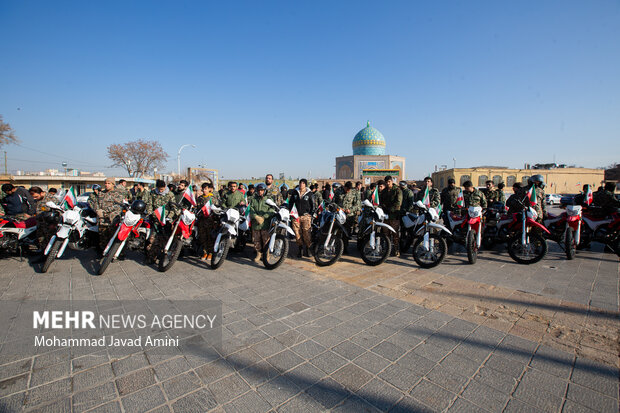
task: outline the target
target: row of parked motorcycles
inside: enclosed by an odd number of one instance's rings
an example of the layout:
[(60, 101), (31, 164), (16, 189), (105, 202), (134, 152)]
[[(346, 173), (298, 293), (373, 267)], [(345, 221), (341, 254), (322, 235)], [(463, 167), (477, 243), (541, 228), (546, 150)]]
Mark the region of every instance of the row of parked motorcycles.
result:
[[(460, 244), (465, 248), (469, 264), (475, 264), (480, 248), (491, 249), (500, 244), (506, 244), (509, 255), (515, 261), (522, 264), (531, 264), (540, 261), (548, 251), (547, 240), (556, 241), (565, 252), (567, 259), (574, 259), (577, 250), (586, 247), (593, 241), (602, 243), (620, 255), (620, 213), (602, 217), (593, 207), (585, 211), (579, 205), (568, 205), (560, 215), (549, 214), (542, 224), (537, 221), (537, 214), (533, 207), (523, 204), (522, 212), (508, 213), (503, 204), (494, 204), (484, 210), (480, 207), (470, 207), (440, 214), (436, 208), (431, 208), (418, 201), (418, 213), (406, 213), (401, 220), (402, 230), (399, 248), (403, 256), (411, 250), (415, 263), (424, 268), (431, 268), (441, 264), (447, 253), (449, 244)], [(226, 209), (212, 206), (208, 209), (178, 205), (181, 212), (173, 222), (152, 222), (141, 204), (137, 202), (123, 204), (122, 212), (113, 223), (115, 232), (103, 251), (98, 273), (102, 275), (113, 261), (122, 258), (127, 250), (145, 251), (153, 231), (161, 231), (167, 241), (157, 259), (158, 269), (163, 272), (171, 269), (183, 252), (199, 254), (200, 249), (196, 221), (202, 213), (214, 214), (216, 223), (214, 248), (209, 265), (214, 269), (219, 268), (227, 258), (229, 251), (241, 252), (251, 240), (250, 221), (244, 207)], [(98, 246), (97, 216), (84, 202), (68, 209), (49, 201), (42, 225), (49, 225), (55, 232), (43, 250), (44, 261), (40, 272), (47, 272), (55, 260), (62, 257), (66, 249), (83, 250)], [(310, 250), (318, 267), (332, 265), (339, 260), (352, 237), (346, 229), (346, 213), (336, 203), (328, 203), (312, 220), (312, 243)], [(357, 224), (357, 248), (363, 261), (368, 265), (375, 266), (385, 262), (393, 248), (390, 234), (396, 231), (385, 222), (389, 216), (379, 207), (365, 199)], [(267, 204), (275, 211), (269, 227), (269, 241), (263, 250), (262, 263), (268, 269), (276, 269), (288, 255), (290, 241), (294, 236), (289, 209), (268, 199)], [(37, 221), (33, 218), (20, 223), (6, 217), (0, 217), (0, 250), (18, 252), (36, 245)]]

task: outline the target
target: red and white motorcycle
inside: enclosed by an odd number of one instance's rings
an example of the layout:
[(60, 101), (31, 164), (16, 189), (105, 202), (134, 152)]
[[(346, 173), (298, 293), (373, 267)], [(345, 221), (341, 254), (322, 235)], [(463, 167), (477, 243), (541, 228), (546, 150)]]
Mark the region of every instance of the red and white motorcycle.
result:
[(24, 221), (17, 221), (7, 216), (0, 216), (0, 250), (7, 251), (11, 253), (19, 252), (20, 258), (21, 259), (23, 249), (36, 244), (36, 239), (37, 223), (36, 218), (30, 218)]
[(129, 209), (123, 208), (123, 213), (117, 223), (116, 231), (108, 243), (103, 252), (103, 259), (98, 274), (102, 276), (111, 262), (119, 257), (127, 244), (132, 249), (144, 249), (149, 238), (151, 230), (150, 223), (145, 220), (144, 202), (138, 200), (133, 203)]
[(580, 241), (582, 217), (582, 207), (579, 205), (568, 205), (565, 212), (558, 215), (548, 214), (548, 218), (543, 221), (544, 226), (549, 230), (548, 238), (557, 242), (564, 250), (569, 261), (575, 257), (577, 247)]
[(159, 271), (164, 272), (171, 268), (177, 260), (180, 255), (182, 249), (185, 244), (191, 247), (191, 239), (196, 219), (196, 215), (189, 209), (183, 208), (181, 213), (173, 225), (170, 236), (159, 258), (158, 269)]
[(583, 224), (581, 230), (581, 244), (578, 244), (579, 248), (585, 248), (593, 241), (602, 243), (609, 247), (620, 257), (620, 213), (616, 212), (608, 216), (602, 217), (593, 214), (589, 212), (592, 208), (589, 211), (583, 214)]
[(546, 241), (542, 233), (550, 234), (549, 230), (543, 225), (536, 221), (538, 214), (532, 207), (524, 206), (523, 210), (516, 217), (520, 225), (520, 229), (508, 240), (507, 246), (509, 254), (514, 261), (521, 264), (530, 264), (538, 262), (546, 255), (548, 248)]
[(449, 230), (452, 232), (452, 240), (465, 246), (469, 263), (474, 264), (477, 260), (478, 252), (480, 248), (482, 240), (483, 225), (482, 220), (482, 207), (478, 206), (470, 206), (467, 210), (467, 214), (460, 216), (453, 213), (447, 213)]

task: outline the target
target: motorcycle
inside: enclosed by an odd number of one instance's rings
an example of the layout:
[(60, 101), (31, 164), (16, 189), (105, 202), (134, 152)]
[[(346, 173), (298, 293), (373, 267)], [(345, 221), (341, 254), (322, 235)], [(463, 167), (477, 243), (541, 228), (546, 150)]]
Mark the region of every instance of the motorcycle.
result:
[(240, 214), (238, 210), (234, 208), (230, 208), (225, 210), (215, 206), (211, 206), (211, 211), (215, 214), (218, 219), (217, 237), (214, 243), (214, 250), (210, 265), (214, 269), (219, 268), (223, 263), (231, 246), (235, 245), (238, 234), (238, 229), (240, 218)]
[[(537, 212), (531, 207), (525, 205), (521, 202), (523, 207), (522, 211), (514, 215), (515, 222), (521, 225), (513, 227), (518, 228), (508, 241), (507, 246), (509, 254), (513, 260), (518, 263), (527, 265), (535, 263), (539, 261), (546, 255), (548, 248), (545, 238), (540, 233), (550, 234), (549, 230), (542, 224), (536, 222)], [(538, 231), (532, 229), (541, 230)]]
[(0, 250), (4, 250), (12, 253), (19, 252), (20, 258), (21, 259), (24, 248), (28, 248), (37, 244), (37, 220), (33, 217), (21, 222), (13, 219), (7, 216), (0, 216)]
[(506, 213), (506, 208), (504, 203), (494, 203), (489, 206), (484, 214), (484, 228), (482, 236), (482, 245), (486, 249), (492, 249), (496, 243), (507, 242), (506, 232), (501, 230), (507, 222), (508, 218), (510, 218)]
[(247, 218), (245, 214), (247, 206), (238, 207), (240, 216), (237, 226), (237, 231), (238, 233), (232, 246), (232, 250), (235, 252), (242, 252), (245, 248), (248, 242), (251, 242), (251, 236), (250, 221), (248, 216)]
[(266, 203), (270, 206), (277, 209), (277, 212), (271, 221), (269, 232), (269, 241), (264, 250), (262, 256), (263, 265), (268, 269), (274, 269), (281, 265), (288, 253), (289, 247), (289, 242), (287, 234), (294, 236), (296, 235), (289, 225), (290, 219), (290, 213), (288, 209), (278, 207), (276, 203), (271, 199), (267, 199)]
[(582, 215), (583, 224), (581, 230), (581, 238), (577, 248), (581, 249), (587, 247), (592, 241), (600, 242), (612, 249), (620, 257), (620, 212), (615, 212), (608, 216), (602, 217), (595, 213), (596, 207), (590, 207), (586, 213)]
[(388, 257), (392, 247), (392, 243), (390, 239), (381, 229), (386, 228), (395, 234), (395, 230), (389, 225), (382, 222), (388, 218), (388, 217), (379, 206), (373, 206), (369, 200), (364, 200), (362, 213), (358, 219), (359, 232), (357, 237), (358, 241), (358, 246), (362, 259), (367, 265), (376, 266), (384, 262)]
[(145, 211), (136, 209), (137, 203), (142, 201), (136, 200), (130, 207), (128, 203), (123, 204), (124, 207), (121, 216), (115, 220), (116, 230), (103, 252), (103, 259), (97, 275), (103, 275), (111, 262), (119, 257), (127, 245), (132, 250), (145, 249), (151, 233), (151, 225), (146, 219)]
[(52, 210), (61, 214), (57, 232), (50, 239), (44, 251), (45, 261), (41, 269), (42, 273), (46, 273), (56, 258), (61, 258), (67, 247), (76, 250), (83, 250), (91, 247), (97, 244), (98, 238), (98, 231), (96, 215), (91, 214), (89, 208), (77, 204), (73, 208), (65, 210), (60, 206), (50, 201), (45, 204)]
[(568, 205), (565, 212), (558, 215), (548, 214), (548, 218), (543, 221), (543, 225), (549, 230), (548, 238), (558, 243), (565, 252), (568, 260), (572, 260), (575, 256), (577, 247), (580, 241), (582, 214), (582, 207), (579, 205)]
[(439, 216), (437, 209), (433, 208), (429, 208), (420, 201), (416, 201), (416, 206), (422, 211), (419, 215), (409, 212), (402, 218), (402, 222), (405, 229), (405, 239), (402, 241), (405, 248), (402, 252), (408, 251), (408, 246), (413, 245), (413, 258), (420, 267), (425, 268), (431, 268), (440, 264), (445, 257), (447, 250), (446, 236), (452, 236), (452, 232), (444, 226), (437, 223)]
[(467, 213), (463, 215), (458, 215), (451, 212), (447, 214), (448, 220), (448, 229), (453, 233), (451, 240), (464, 245), (467, 252), (468, 262), (473, 265), (476, 262), (481, 243), (483, 229), (482, 216), (482, 207), (478, 206), (471, 206), (467, 208)]
[(171, 233), (159, 258), (158, 269), (161, 272), (165, 272), (173, 266), (179, 257), (182, 250), (185, 245), (191, 248), (192, 240), (192, 235), (196, 219), (196, 215), (189, 209), (185, 208), (181, 205), (177, 205), (183, 210), (172, 226)]
[(342, 255), (344, 251), (344, 244), (343, 237), (350, 238), (344, 226), (346, 222), (346, 214), (336, 203), (330, 203), (325, 211), (321, 213), (318, 219), (319, 221), (314, 230), (312, 236), (312, 243), (311, 248), (315, 261), (318, 266), (328, 266), (334, 264)]

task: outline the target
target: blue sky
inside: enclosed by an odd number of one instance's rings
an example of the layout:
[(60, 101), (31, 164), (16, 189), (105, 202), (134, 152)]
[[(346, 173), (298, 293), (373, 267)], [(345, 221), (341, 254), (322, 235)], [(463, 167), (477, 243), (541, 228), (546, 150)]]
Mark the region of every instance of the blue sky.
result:
[(388, 153), (407, 157), (407, 177), (420, 179), (439, 165), (465, 167), (488, 164), (521, 167), (524, 163), (553, 162), (599, 167), (620, 160), (620, 1), (436, 1), (190, 2), (126, 1), (86, 2), (0, 1), (0, 33), (3, 63), (0, 67), (0, 112), (15, 130), (24, 147), (6, 146), (10, 169), (44, 169), (68, 160), (69, 166), (112, 173), (106, 155), (107, 145), (142, 138), (159, 140), (170, 155), (169, 169), (176, 170), (176, 149), (187, 142), (198, 147), (183, 150), (182, 166), (205, 164), (226, 177), (246, 177), (283, 172), (288, 176), (332, 176), (335, 156), (352, 154), (351, 139), (369, 121), (386, 136)]

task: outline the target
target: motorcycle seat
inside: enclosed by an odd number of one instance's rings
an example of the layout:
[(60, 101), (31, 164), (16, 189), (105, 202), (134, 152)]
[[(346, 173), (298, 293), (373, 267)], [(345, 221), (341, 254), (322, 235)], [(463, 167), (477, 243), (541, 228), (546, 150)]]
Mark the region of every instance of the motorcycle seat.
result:
[(30, 228), (37, 225), (37, 223), (36, 218), (32, 217), (33, 218), (28, 218), (27, 220), (19, 222), (15, 221), (14, 223), (16, 228)]

